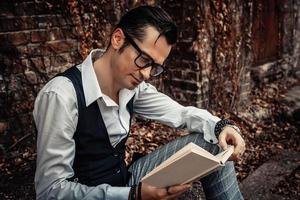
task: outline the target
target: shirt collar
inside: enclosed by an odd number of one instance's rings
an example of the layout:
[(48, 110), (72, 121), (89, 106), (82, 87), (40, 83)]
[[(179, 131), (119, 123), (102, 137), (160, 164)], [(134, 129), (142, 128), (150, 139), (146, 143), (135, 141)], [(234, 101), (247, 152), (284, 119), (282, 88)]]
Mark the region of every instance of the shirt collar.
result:
[(103, 50), (97, 49), (93, 49), (87, 57), (83, 62), (81, 68), (82, 78), (82, 82), (83, 88), (86, 104), (86, 106), (88, 106), (99, 98), (103, 96), (101, 89), (99, 86), (98, 82), (93, 66), (93, 60), (92, 55), (93, 57), (94, 52), (99, 52), (100, 50), (103, 54)]
[[(82, 63), (81, 67), (82, 81), (83, 88), (86, 104), (86, 106), (88, 106), (95, 101), (100, 98), (104, 95), (102, 92), (97, 79), (96, 74), (93, 67), (93, 54), (97, 52), (98, 54), (99, 52), (101, 57), (104, 52), (102, 49), (93, 49), (87, 57)], [(127, 104), (134, 95), (136, 91), (136, 89), (132, 90), (124, 89), (122, 89), (119, 94), (120, 98), (120, 105), (124, 103)]]

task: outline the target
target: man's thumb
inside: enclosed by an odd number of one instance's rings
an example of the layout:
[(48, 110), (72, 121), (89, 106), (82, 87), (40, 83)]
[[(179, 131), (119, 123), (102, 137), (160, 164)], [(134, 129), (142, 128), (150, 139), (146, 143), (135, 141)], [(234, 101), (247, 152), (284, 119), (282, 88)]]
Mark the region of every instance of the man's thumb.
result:
[(227, 143), (225, 137), (224, 133), (223, 135), (222, 133), (219, 137), (219, 146), (224, 150), (228, 149), (227, 148)]

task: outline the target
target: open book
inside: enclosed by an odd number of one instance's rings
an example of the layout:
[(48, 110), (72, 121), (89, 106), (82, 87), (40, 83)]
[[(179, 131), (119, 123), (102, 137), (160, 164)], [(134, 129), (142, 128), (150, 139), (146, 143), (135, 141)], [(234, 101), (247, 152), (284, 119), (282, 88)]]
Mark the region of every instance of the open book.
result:
[(180, 184), (184, 184), (192, 182), (211, 173), (219, 167), (224, 166), (225, 163), (234, 151), (234, 147), (230, 146), (224, 151), (216, 155), (213, 155), (204, 149), (193, 143), (189, 143), (169, 158), (163, 162), (142, 178), (142, 182), (158, 187), (165, 187)]

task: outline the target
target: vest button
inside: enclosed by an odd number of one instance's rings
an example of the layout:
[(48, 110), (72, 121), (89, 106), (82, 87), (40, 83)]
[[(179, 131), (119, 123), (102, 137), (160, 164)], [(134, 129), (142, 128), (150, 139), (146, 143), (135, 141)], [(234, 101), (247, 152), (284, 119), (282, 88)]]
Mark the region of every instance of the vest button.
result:
[(118, 157), (120, 155), (118, 153), (114, 153), (113, 155), (114, 157)]

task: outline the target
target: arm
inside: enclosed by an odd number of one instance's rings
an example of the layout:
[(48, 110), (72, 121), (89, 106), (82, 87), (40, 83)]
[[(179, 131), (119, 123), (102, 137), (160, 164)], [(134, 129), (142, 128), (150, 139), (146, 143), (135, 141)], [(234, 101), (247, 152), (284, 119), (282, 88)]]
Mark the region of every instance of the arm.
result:
[(191, 132), (195, 131), (198, 132), (202, 132), (204, 135), (204, 139), (209, 142), (217, 143), (218, 141), (215, 135), (214, 130), (216, 122), (220, 120), (218, 117), (214, 116), (206, 110), (197, 108), (191, 106), (185, 107), (179, 104), (164, 94), (157, 91), (155, 87), (149, 84), (145, 83), (141, 83), (138, 90), (134, 104), (134, 112), (143, 117), (159, 121), (169, 126), (174, 127), (185, 127)]
[(33, 114), (38, 132), (37, 143), (37, 165), (35, 177), (35, 183), (37, 199), (119, 199), (128, 199), (129, 188), (125, 187), (114, 187), (104, 184), (94, 187), (89, 187), (79, 183), (71, 182), (66, 180), (74, 175), (74, 172), (72, 168), (75, 154), (75, 142), (72, 138), (76, 128), (78, 118), (77, 113), (76, 96), (75, 91), (71, 83), (63, 80), (65, 78), (59, 77), (52, 80), (50, 84), (41, 91), (36, 100)]

